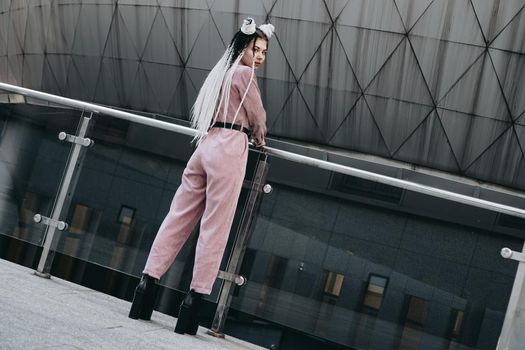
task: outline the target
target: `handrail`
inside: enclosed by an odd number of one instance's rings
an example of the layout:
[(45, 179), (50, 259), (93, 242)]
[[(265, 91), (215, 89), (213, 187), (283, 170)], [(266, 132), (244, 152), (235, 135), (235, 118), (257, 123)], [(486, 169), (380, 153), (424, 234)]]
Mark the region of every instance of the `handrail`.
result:
[[(322, 169), (356, 177), (380, 183), (461, 203), (525, 219), (525, 210), (518, 208), (469, 196), (428, 186), (359, 169), (290, 152), (270, 147), (265, 147), (268, 154), (272, 156)], [(107, 107), (63, 97), (0, 82), (0, 89), (25, 96), (99, 114), (103, 114), (137, 123), (186, 135), (195, 136), (197, 131), (191, 128), (142, 116)]]

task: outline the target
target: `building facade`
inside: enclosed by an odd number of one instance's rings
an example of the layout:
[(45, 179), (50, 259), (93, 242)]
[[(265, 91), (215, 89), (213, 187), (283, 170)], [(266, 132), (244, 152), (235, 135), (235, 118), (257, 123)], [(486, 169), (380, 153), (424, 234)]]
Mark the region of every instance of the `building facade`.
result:
[[(523, 30), (525, 1), (282, 1), (183, 1), (44, 0), (34, 1), (8, 1), (0, 3), (0, 81), (81, 100), (126, 109), (151, 117), (185, 125), (198, 88), (243, 19), (250, 14), (259, 24), (268, 21), (276, 25), (276, 37), (270, 42), (268, 60), (257, 74), (268, 115), (269, 145), (525, 209), (524, 126), (525, 99)], [(524, 222), (520, 219), (384, 185), (271, 158), (269, 180), (275, 190), (265, 197), (242, 268), (250, 283), (236, 291), (231, 308), (240, 315), (237, 324), (249, 328), (260, 345), (285, 349), (299, 346), (366, 349), (494, 349), (500, 332), (517, 265), (498, 256), (502, 246), (522, 250)], [(87, 132), (96, 144), (87, 151), (66, 218), (70, 226), (56, 241), (56, 252), (127, 274), (138, 276), (192, 150), (187, 137), (101, 116), (93, 117), (94, 126)], [(58, 131), (75, 133), (81, 112), (2, 93), (0, 148), (0, 235), (38, 246), (42, 244), (45, 229), (32, 221), (33, 214), (50, 212), (70, 149), (55, 138)], [(162, 282), (168, 288), (183, 289), (186, 259), (192, 251), (188, 246)], [(2, 256), (13, 259), (19, 252), (5, 248)]]

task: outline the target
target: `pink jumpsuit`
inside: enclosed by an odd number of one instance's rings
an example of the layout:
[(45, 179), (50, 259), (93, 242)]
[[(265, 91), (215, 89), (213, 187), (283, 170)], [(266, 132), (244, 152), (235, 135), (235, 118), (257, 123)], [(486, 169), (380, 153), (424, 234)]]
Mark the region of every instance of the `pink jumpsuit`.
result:
[[(222, 128), (211, 128), (191, 157), (182, 175), (182, 182), (175, 194), (169, 212), (161, 225), (154, 241), (143, 272), (155, 278), (159, 279), (169, 268), (198, 221), (202, 217), (196, 252), (191, 289), (203, 294), (210, 294), (219, 269), (220, 264), (228, 238), (244, 177), (248, 153), (248, 138), (244, 132)], [(266, 113), (263, 106), (255, 75), (234, 123), (251, 130), (252, 136), (259, 143), (263, 143), (266, 130)], [(217, 120), (231, 123), (250, 80), (252, 68), (239, 64), (233, 76), (227, 115), (221, 110)]]

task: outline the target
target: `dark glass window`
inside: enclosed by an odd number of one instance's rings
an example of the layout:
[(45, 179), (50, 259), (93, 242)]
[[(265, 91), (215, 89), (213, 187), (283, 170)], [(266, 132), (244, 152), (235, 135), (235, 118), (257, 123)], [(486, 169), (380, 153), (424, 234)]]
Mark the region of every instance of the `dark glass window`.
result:
[(329, 295), (332, 296), (339, 297), (340, 295), (344, 279), (344, 275), (330, 271), (327, 271), (326, 278), (326, 280), (324, 288), (324, 292)]
[(383, 276), (371, 274), (369, 278), (367, 287), (363, 301), (363, 306), (367, 308), (378, 312), (381, 307), (385, 292), (388, 281), (388, 278)]

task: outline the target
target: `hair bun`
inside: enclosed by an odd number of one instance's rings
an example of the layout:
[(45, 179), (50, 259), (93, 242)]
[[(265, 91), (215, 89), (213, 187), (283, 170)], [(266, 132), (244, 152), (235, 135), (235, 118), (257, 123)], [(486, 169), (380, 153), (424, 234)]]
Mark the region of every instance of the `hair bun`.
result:
[(251, 35), (255, 33), (256, 29), (256, 25), (254, 19), (250, 17), (249, 17), (245, 19), (244, 19), (240, 30), (245, 34), (247, 35)]
[(275, 30), (275, 28), (272, 24), (268, 23), (267, 24), (263, 24), (258, 27), (266, 36), (269, 40), (271, 38)]

